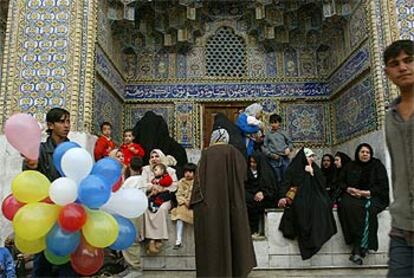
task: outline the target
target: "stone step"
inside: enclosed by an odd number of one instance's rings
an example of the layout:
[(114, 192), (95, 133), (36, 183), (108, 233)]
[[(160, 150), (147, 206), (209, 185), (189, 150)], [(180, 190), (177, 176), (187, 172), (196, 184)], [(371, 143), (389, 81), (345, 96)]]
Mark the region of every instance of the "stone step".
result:
[[(351, 277), (368, 278), (386, 278), (387, 268), (371, 268), (365, 267), (363, 270), (359, 268), (337, 268), (315, 269), (289, 270), (253, 270), (248, 277), (250, 278), (287, 277), (294, 278), (307, 277), (330, 278), (332, 277), (337, 278), (347, 278)], [(186, 278), (192, 278), (196, 277), (195, 271), (154, 271), (146, 270), (141, 277), (162, 278), (171, 278), (175, 277)], [(125, 276), (127, 278), (134, 278), (133, 274)]]
[[(279, 223), (284, 210), (275, 209), (267, 212), (265, 216), (265, 238), (253, 241), (258, 265), (257, 268), (263, 270), (269, 270), (292, 271), (296, 270), (317, 268), (322, 269), (332, 269), (332, 267), (347, 269), (354, 269), (356, 265), (349, 261), (349, 257), (351, 252), (350, 247), (345, 245), (342, 232), (337, 215), (334, 209), (334, 215), (337, 225), (338, 233), (331, 238), (322, 248), (319, 252), (310, 259), (305, 261), (301, 259), (297, 243), (298, 242), (285, 239), (278, 229)], [(161, 252), (156, 256), (148, 256), (145, 252), (145, 248), (141, 249), (142, 262), (144, 270), (195, 270), (194, 244), (193, 229), (192, 225), (185, 225), (182, 248), (178, 250), (173, 249), (175, 241), (175, 224), (171, 221), (168, 222), (169, 236), (169, 240), (165, 241)], [(368, 254), (364, 261), (362, 268), (366, 269), (371, 268), (378, 269), (382, 269), (386, 267), (388, 258), (388, 244), (389, 242), (388, 233), (390, 229), (390, 216), (387, 210), (378, 215), (379, 227), (378, 238), (379, 236), (379, 250), (374, 253)]]

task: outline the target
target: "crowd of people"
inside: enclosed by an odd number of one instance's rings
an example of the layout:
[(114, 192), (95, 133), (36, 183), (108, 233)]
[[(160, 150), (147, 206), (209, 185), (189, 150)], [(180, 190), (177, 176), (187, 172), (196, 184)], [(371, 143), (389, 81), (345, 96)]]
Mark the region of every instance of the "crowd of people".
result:
[[(134, 129), (126, 129), (123, 134), (123, 142), (118, 148), (111, 138), (111, 124), (105, 121), (101, 126), (102, 134), (96, 143), (94, 154), (96, 160), (109, 156), (119, 161), (123, 166), (123, 177), (118, 188), (138, 188), (147, 194), (149, 206), (143, 215), (133, 221), (139, 232), (135, 243), (121, 254), (129, 265), (127, 272), (141, 272), (140, 249), (145, 243), (147, 255), (158, 255), (169, 238), (167, 221), (170, 219), (176, 223), (175, 250), (184, 246), (183, 235), (185, 225), (194, 225), (197, 275), (201, 277), (246, 277), (256, 263), (252, 240), (264, 233), (260, 225), (265, 209), (278, 207), (284, 209), (279, 229), (287, 239), (297, 239), (302, 259), (309, 259), (338, 231), (332, 211), (336, 207), (345, 241), (353, 249), (349, 260), (358, 265), (363, 264), (363, 260), (369, 251), (378, 249), (378, 226), (377, 215), (390, 204), (388, 174), (382, 162), (374, 156), (374, 148), (365, 142), (357, 146), (353, 159), (344, 152), (323, 155), (320, 164), (316, 163), (316, 154), (309, 148), (303, 147), (295, 151), (288, 133), (281, 129), (282, 119), (278, 114), (271, 115), (267, 126), (262, 120), (263, 109), (259, 103), (254, 103), (241, 112), (234, 124), (221, 113), (216, 115), (209, 146), (202, 151), (198, 166), (188, 162), (184, 149), (168, 135), (168, 129), (161, 117), (149, 112), (139, 121)], [(410, 168), (414, 154), (413, 134), (414, 94), (414, 42), (406, 40), (394, 42), (384, 53), (385, 73), (401, 90), (401, 96), (392, 106), (386, 118), (386, 137), (392, 163), (392, 177), (394, 189), (394, 202), (391, 206), (392, 221), (389, 277), (413, 277), (413, 243), (414, 223), (412, 173)], [(70, 129), (70, 116), (68, 111), (60, 108), (54, 108), (46, 114), (49, 138), (41, 144), (39, 159), (35, 161), (25, 158), (22, 168), (40, 171), (52, 181), (61, 176), (53, 165), (52, 154), (57, 145), (67, 140)], [(34, 259), (34, 277), (76, 276), (69, 263), (58, 266), (51, 265), (40, 252)], [(10, 271), (10, 259), (4, 260), (8, 263), (2, 268)], [(9, 259), (7, 252), (2, 248), (0, 255)]]

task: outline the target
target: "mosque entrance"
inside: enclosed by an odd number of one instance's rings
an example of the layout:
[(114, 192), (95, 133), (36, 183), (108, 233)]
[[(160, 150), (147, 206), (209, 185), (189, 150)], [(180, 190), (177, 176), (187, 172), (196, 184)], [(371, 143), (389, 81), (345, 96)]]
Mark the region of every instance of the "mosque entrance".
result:
[(217, 113), (223, 113), (230, 121), (235, 122), (240, 111), (245, 108), (248, 104), (240, 102), (234, 103), (212, 103), (204, 104), (202, 108), (202, 113), (203, 117), (202, 121), (203, 141), (203, 148), (208, 146), (214, 122), (214, 118)]

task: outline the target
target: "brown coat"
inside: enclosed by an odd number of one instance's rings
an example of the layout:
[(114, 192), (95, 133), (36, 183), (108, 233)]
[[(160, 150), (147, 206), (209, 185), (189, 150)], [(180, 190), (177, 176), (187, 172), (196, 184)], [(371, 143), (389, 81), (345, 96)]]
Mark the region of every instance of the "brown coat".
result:
[(183, 178), (178, 182), (177, 187), (176, 195), (177, 203), (177, 207), (172, 209), (171, 212), (171, 218), (173, 221), (177, 220), (181, 220), (187, 223), (192, 224), (193, 224), (193, 211), (186, 206), (186, 203), (189, 204), (191, 197), (191, 193), (193, 185), (193, 181), (188, 181), (184, 178)]
[(245, 201), (244, 183), (246, 179), (246, 161), (240, 151), (231, 145), (219, 144), (210, 147), (202, 152), (197, 176), (194, 183), (191, 204), (194, 210), (194, 225), (196, 260), (197, 277), (246, 277), (256, 264), (255, 256), (251, 237)]

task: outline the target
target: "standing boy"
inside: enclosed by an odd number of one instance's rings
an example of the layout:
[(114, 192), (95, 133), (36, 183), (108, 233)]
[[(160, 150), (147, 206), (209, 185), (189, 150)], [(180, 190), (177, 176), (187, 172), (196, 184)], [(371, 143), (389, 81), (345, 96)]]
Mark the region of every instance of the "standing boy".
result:
[[(52, 182), (61, 176), (55, 167), (53, 161), (53, 152), (59, 144), (69, 140), (67, 136), (68, 136), (70, 129), (70, 115), (67, 110), (60, 108), (53, 108), (46, 114), (47, 130), (48, 135), (46, 142), (41, 142), (39, 156), (38, 160), (30, 160), (26, 158), (23, 163), (23, 170), (37, 170), (43, 174)], [(72, 269), (69, 262), (59, 266), (53, 265), (47, 261), (42, 252), (36, 255), (34, 259), (33, 277), (77, 277), (77, 274)]]
[(111, 137), (112, 130), (112, 126), (111, 123), (107, 122), (103, 122), (101, 125), (101, 131), (102, 135), (100, 136), (96, 142), (94, 152), (95, 161), (99, 161), (98, 160), (108, 156), (109, 154), (116, 146)]
[(133, 130), (131, 129), (127, 129), (124, 131), (123, 138), (123, 143), (120, 147), (121, 150), (124, 155), (124, 164), (128, 166), (132, 157), (134, 156), (138, 156), (143, 159), (145, 153), (144, 150), (141, 145), (137, 143), (132, 143), (135, 138), (133, 135)]
[(392, 218), (392, 226), (390, 234), (389, 263), (389, 268), (388, 277), (414, 277), (414, 173), (413, 169), (414, 163), (414, 42), (410, 40), (399, 40), (391, 44), (384, 52), (383, 57), (385, 65), (385, 71), (389, 79), (399, 88), (400, 96), (392, 103), (386, 116), (385, 123), (386, 140), (391, 159), (392, 173), (392, 180), (394, 200), (390, 207), (390, 211)]
[(276, 114), (272, 114), (269, 119), (269, 122), (271, 126), (270, 130), (265, 134), (264, 144), (262, 150), (268, 158), (271, 165), (274, 170), (277, 177), (278, 184), (280, 185), (284, 178), (284, 174), (286, 170), (289, 163), (289, 155), (293, 148), (292, 141), (286, 133), (280, 129), (280, 125), (282, 120), (280, 116)]

